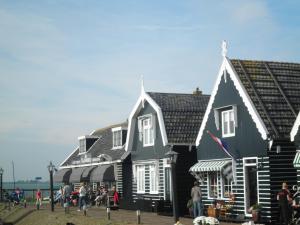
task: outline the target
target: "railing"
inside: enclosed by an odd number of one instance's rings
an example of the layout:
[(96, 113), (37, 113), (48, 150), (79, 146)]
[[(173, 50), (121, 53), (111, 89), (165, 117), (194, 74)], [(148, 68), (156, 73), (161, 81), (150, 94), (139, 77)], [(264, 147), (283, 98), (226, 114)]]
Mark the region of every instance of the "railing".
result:
[[(36, 195), (37, 189), (20, 189), (20, 192), (23, 192), (24, 190), (24, 196), (27, 202), (31, 201), (35, 201), (36, 199)], [(38, 189), (42, 192), (42, 198), (45, 198), (50, 196), (50, 189), (46, 188), (47, 189), (43, 188)], [(10, 193), (17, 191), (14, 189), (2, 189), (9, 193), (10, 196), (12, 194)], [(53, 188), (54, 192), (60, 190), (57, 188)]]

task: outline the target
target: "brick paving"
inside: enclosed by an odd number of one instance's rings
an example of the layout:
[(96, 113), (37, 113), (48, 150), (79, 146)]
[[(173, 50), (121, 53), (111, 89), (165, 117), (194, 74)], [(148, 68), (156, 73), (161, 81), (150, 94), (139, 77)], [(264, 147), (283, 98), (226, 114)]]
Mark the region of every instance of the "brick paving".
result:
[[(156, 213), (145, 212), (141, 212), (141, 224), (146, 225), (173, 225), (174, 223), (173, 217), (157, 215)], [(132, 224), (136, 224), (137, 222), (136, 211), (119, 209), (121, 210), (111, 210), (111, 220), (116, 221), (124, 221), (128, 222)], [(87, 216), (91, 216), (97, 218), (106, 218), (107, 214), (106, 213), (106, 209), (102, 207), (98, 208), (92, 207), (94, 208), (89, 208), (87, 212)], [(180, 218), (180, 222), (185, 225), (193, 225), (192, 221), (194, 220), (191, 218)], [(236, 225), (239, 223), (234, 223), (220, 222), (221, 225)], [(77, 212), (80, 213), (84, 213), (82, 212)], [(72, 211), (75, 209), (71, 209)]]
[[(144, 225), (173, 225), (174, 223), (173, 217), (157, 215), (156, 213), (145, 212), (141, 212), (141, 224)], [(130, 224), (137, 224), (137, 222), (136, 211), (130, 210), (118, 209), (120, 210), (111, 210), (110, 216), (112, 221), (122, 221), (127, 222)], [(87, 216), (101, 219), (102, 218), (107, 218), (106, 208), (102, 207), (92, 207), (87, 209)], [(180, 222), (185, 225), (193, 225), (193, 219), (191, 218), (184, 218), (180, 217)], [(83, 211), (78, 212), (76, 207), (70, 207), (70, 212), (72, 212), (72, 214), (82, 214), (83, 216)], [(242, 223), (236, 223), (220, 222), (220, 225), (239, 225)], [(55, 207), (55, 211), (62, 211), (65, 209), (57, 205)], [(49, 205), (43, 205), (42, 209), (47, 209), (51, 210)], [(34, 208), (34, 206), (30, 204), (29, 208)]]

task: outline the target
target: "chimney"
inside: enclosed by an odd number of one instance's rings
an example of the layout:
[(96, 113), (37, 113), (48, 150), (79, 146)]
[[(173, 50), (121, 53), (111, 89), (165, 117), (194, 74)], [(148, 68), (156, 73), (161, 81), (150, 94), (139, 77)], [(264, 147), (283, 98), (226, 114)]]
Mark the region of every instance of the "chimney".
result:
[(202, 95), (202, 91), (199, 90), (199, 88), (198, 86), (194, 92), (193, 90), (193, 95)]

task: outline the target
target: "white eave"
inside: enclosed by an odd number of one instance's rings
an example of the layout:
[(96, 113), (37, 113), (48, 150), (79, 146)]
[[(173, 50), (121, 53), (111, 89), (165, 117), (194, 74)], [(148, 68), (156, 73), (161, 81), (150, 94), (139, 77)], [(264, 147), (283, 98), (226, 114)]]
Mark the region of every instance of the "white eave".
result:
[(168, 143), (165, 127), (162, 113), (161, 109), (155, 101), (145, 92), (143, 88), (141, 94), (134, 107), (130, 114), (129, 119), (127, 136), (126, 141), (125, 151), (128, 151), (128, 149), (131, 149), (133, 140), (136, 118), (137, 115), (140, 111), (144, 105), (145, 102), (147, 101), (153, 108), (156, 111), (160, 130), (162, 137), (163, 146), (166, 146)]
[(216, 93), (217, 95), (219, 85), (221, 81), (222, 77), (225, 73), (226, 70), (227, 72), (225, 76), (230, 76), (237, 90), (249, 112), (252, 118), (255, 123), (258, 130), (261, 135), (262, 139), (266, 140), (268, 135), (268, 131), (266, 127), (256, 109), (253, 103), (238, 76), (237, 73), (232, 65), (230, 61), (227, 57), (224, 57), (221, 67), (219, 71), (218, 76), (213, 89), (207, 108), (202, 122), (200, 128), (196, 141), (196, 146), (198, 146), (202, 137), (208, 118), (209, 115), (212, 109), (212, 106), (215, 99)]
[(299, 112), (295, 122), (290, 133), (290, 140), (293, 142), (297, 133), (298, 133), (299, 128), (300, 124), (300, 112)]
[(78, 164), (76, 165), (60, 166), (59, 165), (59, 169), (74, 168), (81, 167), (96, 166), (101, 165), (105, 165), (117, 163), (123, 162), (120, 160), (115, 160), (113, 161), (107, 161), (95, 163)]

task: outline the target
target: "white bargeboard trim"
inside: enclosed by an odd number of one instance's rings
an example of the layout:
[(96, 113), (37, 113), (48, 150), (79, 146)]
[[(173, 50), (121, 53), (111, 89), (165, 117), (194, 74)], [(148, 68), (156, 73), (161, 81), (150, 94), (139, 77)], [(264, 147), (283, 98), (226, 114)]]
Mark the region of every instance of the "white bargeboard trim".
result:
[(217, 94), (219, 85), (221, 81), (223, 75), (226, 74), (226, 76), (230, 76), (244, 103), (248, 110), (252, 118), (255, 123), (257, 128), (260, 133), (262, 138), (266, 140), (268, 135), (268, 131), (266, 127), (256, 109), (246, 90), (243, 85), (238, 76), (237, 73), (227, 57), (224, 57), (221, 67), (219, 71), (218, 76), (213, 89), (207, 108), (201, 124), (199, 132), (196, 141), (196, 146), (198, 146), (202, 137), (208, 118), (209, 115), (212, 109), (212, 106), (214, 102), (216, 94)]
[(300, 124), (300, 112), (299, 112), (295, 122), (290, 133), (290, 140), (293, 142), (297, 133), (298, 133), (299, 128)]
[(162, 136), (163, 146), (166, 146), (168, 143), (165, 127), (162, 113), (161, 109), (155, 101), (143, 90), (142, 90), (141, 94), (132, 111), (130, 114), (129, 119), (128, 129), (126, 143), (125, 147), (125, 151), (127, 151), (131, 149), (134, 136), (134, 132), (136, 120), (136, 118), (138, 114), (144, 105), (144, 102), (147, 101), (153, 108), (156, 111), (160, 130)]

